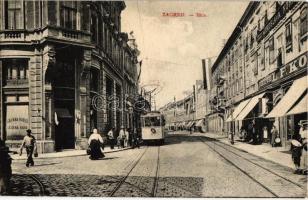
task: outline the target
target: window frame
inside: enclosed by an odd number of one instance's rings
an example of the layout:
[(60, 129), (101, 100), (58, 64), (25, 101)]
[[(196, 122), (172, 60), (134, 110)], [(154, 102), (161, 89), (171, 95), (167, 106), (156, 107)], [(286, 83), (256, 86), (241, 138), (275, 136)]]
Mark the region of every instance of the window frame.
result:
[[(78, 14), (77, 6), (77, 2), (75, 1), (63, 1), (61, 7), (61, 11), (60, 23), (63, 28), (74, 30), (77, 30), (77, 12)], [(67, 18), (69, 19), (66, 19), (66, 15), (67, 13)], [(70, 3), (72, 5), (67, 5)]]

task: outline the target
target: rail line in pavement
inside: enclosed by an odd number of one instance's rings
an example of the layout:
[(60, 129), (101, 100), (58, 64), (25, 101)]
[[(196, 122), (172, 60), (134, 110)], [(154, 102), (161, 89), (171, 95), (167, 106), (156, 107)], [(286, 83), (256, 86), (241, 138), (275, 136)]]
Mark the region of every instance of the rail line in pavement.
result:
[(159, 167), (160, 157), (160, 145), (158, 148), (157, 162), (156, 171), (154, 179), (153, 187), (152, 191), (152, 195), (150, 196), (154, 197), (156, 196), (158, 184), (159, 176), (159, 171), (160, 165)]
[(213, 142), (216, 144), (214, 145), (220, 146), (220, 147), (225, 149), (234, 154), (237, 156), (238, 156), (247, 161), (263, 169), (279, 177), (295, 185), (302, 189), (305, 189), (305, 187), (285, 177), (280, 175), (277, 173), (259, 164), (254, 162), (249, 159), (248, 159), (241, 155), (236, 153), (232, 150), (230, 150), (235, 148), (228, 145), (229, 148), (225, 148), (227, 147), (221, 144), (223, 143), (217, 142)]
[[(249, 172), (252, 168), (252, 171), (257, 171), (254, 169), (263, 170), (268, 174), (267, 178), (273, 180), (283, 183), (282, 182), (284, 181), (288, 184), (282, 185), (280, 186), (284, 187), (288, 190), (281, 190), (285, 192), (285, 196), (291, 195), (292, 197), (292, 194), (287, 192), (291, 189), (289, 188), (292, 187), (291, 191), (294, 191), (295, 195), (296, 196), (305, 192), (305, 189), (304, 189), (298, 184), (293, 181), (286, 178), (250, 160), (231, 150), (232, 147), (227, 148), (220, 143), (214, 141), (206, 142), (201, 138), (203, 137), (199, 137), (199, 140), (207, 146), (213, 151), (219, 155), (229, 163), (251, 179), (253, 181), (259, 185), (274, 196), (274, 197), (278, 197), (283, 196), (279, 190), (274, 191), (276, 187), (272, 188), (268, 187), (266, 184), (262, 183), (265, 180), (257, 180), (258, 178), (260, 179), (260, 177), (256, 176), (256, 174)], [(249, 164), (247, 165), (241, 163), (237, 163), (241, 158), (241, 161), (245, 161)], [(231, 155), (235, 156), (235, 158), (230, 158)], [(268, 177), (270, 176), (273, 178)]]
[(121, 186), (122, 185), (124, 184), (126, 180), (129, 176), (133, 170), (138, 164), (147, 151), (148, 150), (148, 146), (146, 149), (137, 160), (133, 165), (126, 175), (122, 178), (121, 178), (116, 186), (110, 193), (108, 196), (111, 197), (118, 191)]
[[(117, 191), (119, 191), (119, 190), (124, 183), (129, 185), (132, 187), (140, 190), (140, 189), (134, 185), (126, 181), (129, 176), (130, 178), (130, 176), (132, 172), (140, 162), (146, 153), (148, 149), (148, 145), (146, 149), (143, 153), (142, 153), (140, 157), (134, 162), (132, 166), (123, 178), (121, 178), (116, 186), (110, 193), (108, 196), (110, 197), (114, 196)], [(157, 151), (157, 158), (156, 163), (155, 174), (153, 184), (151, 191), (152, 192), (148, 192), (144, 190), (141, 190), (142, 192), (143, 192), (150, 197), (155, 197), (157, 192), (158, 183), (159, 177), (159, 171), (160, 153), (160, 146), (158, 146)]]

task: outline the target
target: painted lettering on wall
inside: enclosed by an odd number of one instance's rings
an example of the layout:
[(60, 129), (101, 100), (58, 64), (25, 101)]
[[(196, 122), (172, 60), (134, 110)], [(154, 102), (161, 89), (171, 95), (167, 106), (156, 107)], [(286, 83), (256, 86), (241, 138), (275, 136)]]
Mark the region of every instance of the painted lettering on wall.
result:
[(10, 140), (22, 139), (25, 134), (26, 130), (29, 128), (28, 109), (28, 105), (7, 105), (6, 110), (6, 137), (8, 140), (12, 139)]
[(259, 81), (259, 88), (261, 88), (268, 84), (269, 84), (274, 81), (278, 80), (293, 73), (294, 72), (307, 67), (308, 61), (308, 52), (304, 52), (306, 53), (302, 54), (276, 71), (268, 75)]

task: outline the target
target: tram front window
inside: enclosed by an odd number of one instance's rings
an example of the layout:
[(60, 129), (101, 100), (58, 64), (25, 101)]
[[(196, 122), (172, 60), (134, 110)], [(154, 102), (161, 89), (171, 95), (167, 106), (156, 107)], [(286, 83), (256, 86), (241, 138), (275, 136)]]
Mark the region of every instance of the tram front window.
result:
[(160, 126), (160, 117), (146, 117), (148, 118), (144, 118), (144, 125), (145, 127), (156, 126)]

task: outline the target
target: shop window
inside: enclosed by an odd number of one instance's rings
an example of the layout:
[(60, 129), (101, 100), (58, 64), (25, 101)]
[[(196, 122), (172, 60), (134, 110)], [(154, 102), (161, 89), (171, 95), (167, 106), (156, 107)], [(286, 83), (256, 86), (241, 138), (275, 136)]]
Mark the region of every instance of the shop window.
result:
[(64, 28), (76, 30), (76, 26), (77, 8), (77, 2), (73, 1), (64, 1), (62, 2), (61, 13), (61, 24)]
[(7, 140), (19, 140), (23, 138), (26, 130), (28, 129), (29, 125), (29, 117), (28, 112), (29, 108), (28, 103), (28, 96), (7, 95), (5, 96), (4, 107), (4, 125), (5, 135)]
[(285, 40), (286, 38), (286, 53), (291, 52), (292, 50), (292, 22), (291, 22), (286, 25), (285, 38), (286, 36)]
[(18, 0), (8, 0), (10, 1), (5, 1), (5, 29), (22, 29), (22, 8), (22, 1)]
[(307, 23), (308, 23), (307, 20), (307, 14), (308, 16), (307, 11), (308, 13), (307, 4), (306, 7), (303, 9), (302, 10), (300, 16), (300, 31), (301, 41), (303, 41), (307, 39), (308, 26)]

